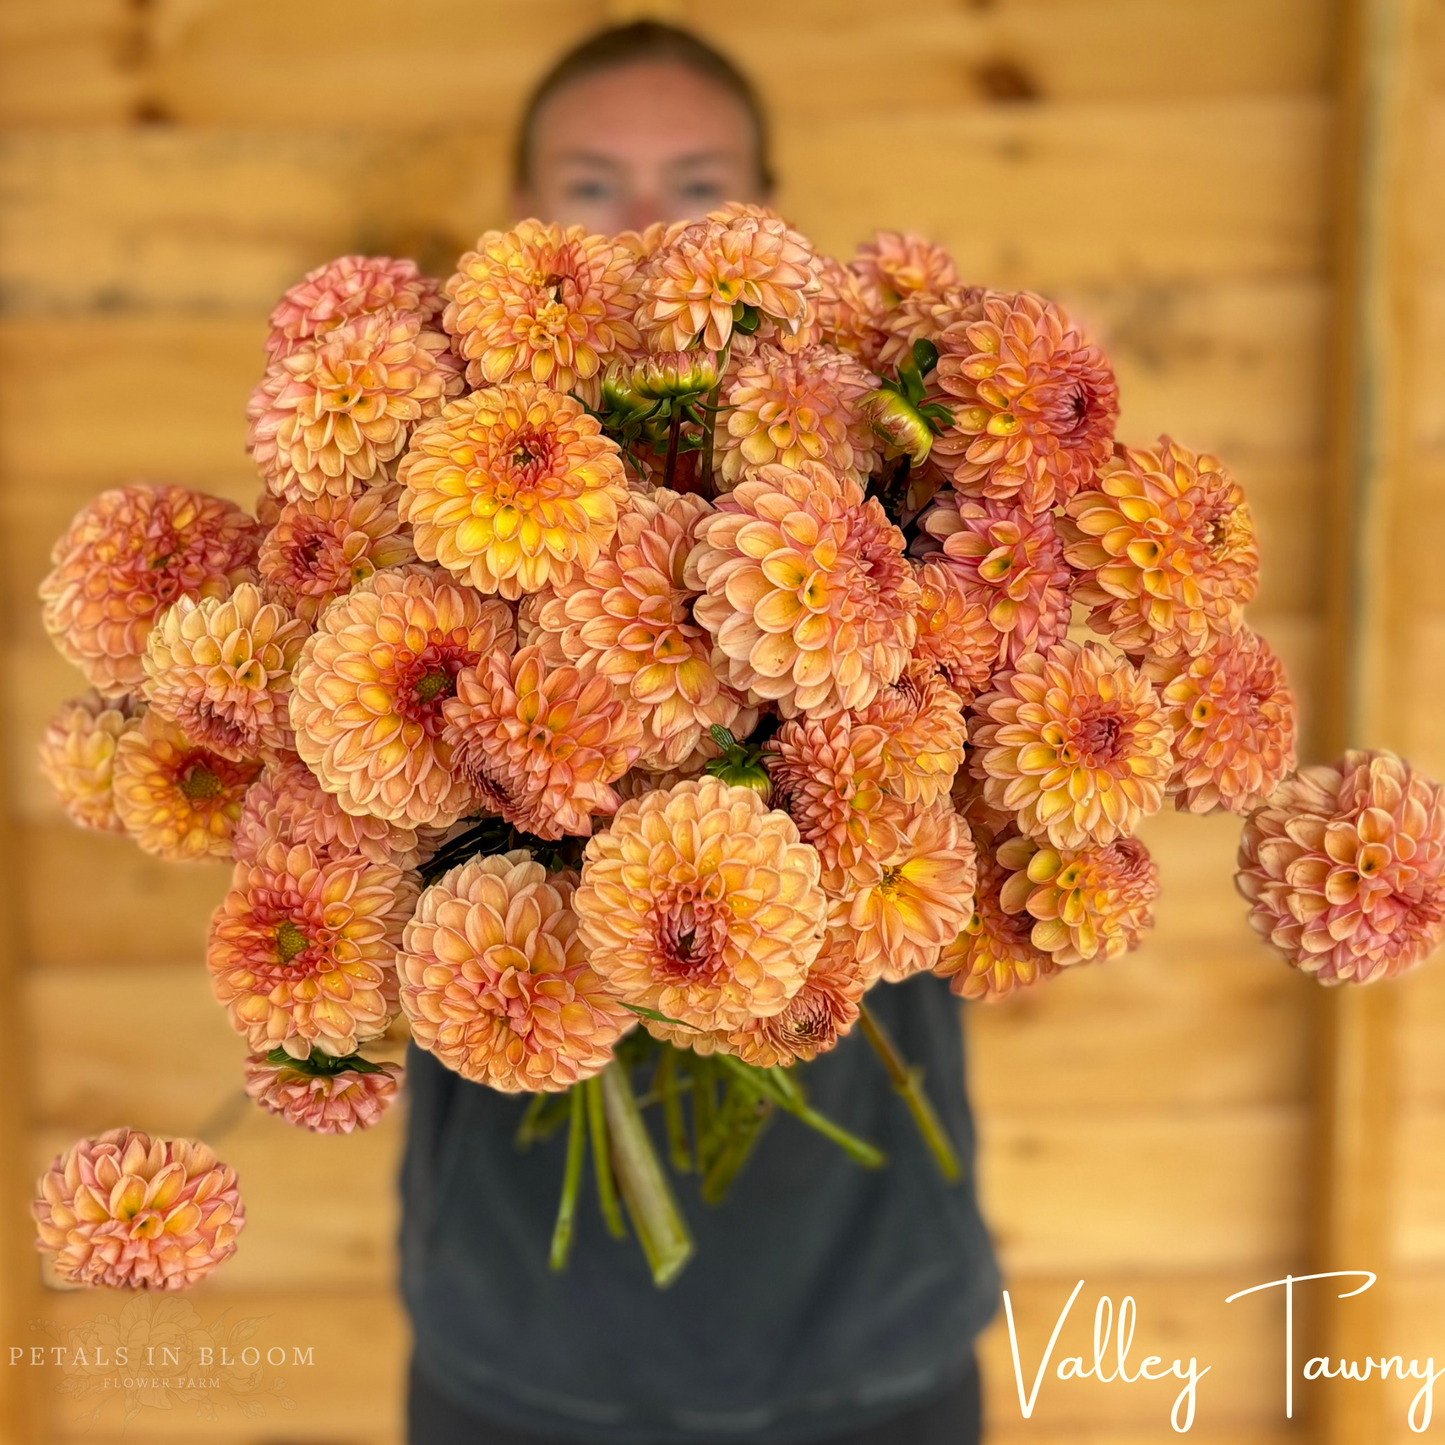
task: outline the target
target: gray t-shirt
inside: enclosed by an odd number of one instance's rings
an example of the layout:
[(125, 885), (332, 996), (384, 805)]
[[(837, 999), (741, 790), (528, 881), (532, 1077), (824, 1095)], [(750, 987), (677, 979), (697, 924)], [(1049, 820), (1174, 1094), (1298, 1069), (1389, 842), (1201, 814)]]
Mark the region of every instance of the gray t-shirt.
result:
[(408, 1058), (412, 1116), (403, 1176), (402, 1287), (414, 1328), (417, 1371), (460, 1405), (515, 1430), (597, 1445), (749, 1440), (775, 1445), (846, 1432), (908, 1409), (951, 1386), (997, 1304), (1000, 1278), (973, 1191), (973, 1130), (963, 1086), (962, 1032), (956, 1002), (941, 982), (926, 976), (871, 991), (868, 1002), (912, 1064), (925, 1067), (928, 1089), (969, 1170), (961, 1186), (944, 1185), (866, 1041), (856, 1032), (806, 1070), (806, 1087), (815, 1106), (889, 1152), (884, 1170), (867, 1172), (795, 1119), (777, 1118), (723, 1206), (703, 1206), (693, 1176), (674, 1181), (698, 1243), (697, 1254), (670, 1290), (656, 1291), (636, 1243), (607, 1237), (587, 1186), (569, 1270), (553, 1276), (547, 1264), (565, 1151), (563, 1134), (521, 1155), (512, 1141), (526, 1102), (468, 1083), (413, 1047)]

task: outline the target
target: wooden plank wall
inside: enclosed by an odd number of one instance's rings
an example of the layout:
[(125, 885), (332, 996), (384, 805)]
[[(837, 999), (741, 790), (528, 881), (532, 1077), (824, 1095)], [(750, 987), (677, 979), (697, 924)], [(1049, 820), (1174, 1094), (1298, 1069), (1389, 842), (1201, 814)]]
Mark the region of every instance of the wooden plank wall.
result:
[[(77, 506), (101, 488), (143, 476), (252, 497), (241, 413), (271, 300), (305, 268), (348, 249), (395, 250), (441, 268), (479, 229), (505, 220), (504, 159), (510, 115), (550, 51), (602, 20), (607, 6), (558, 0), (9, 0), (0, 13), (0, 503), (7, 532), (3, 649), (7, 831), (16, 891), (3, 1006), (20, 1009), (29, 1089), (9, 1100), (0, 1151), (20, 1158), (19, 1179), (0, 1175), (10, 1221), (27, 1178), (65, 1141), (117, 1122), (212, 1135), (246, 1182), (252, 1220), (237, 1260), (192, 1299), (201, 1319), (265, 1316), (275, 1339), (317, 1346), (315, 1369), (287, 1372), (293, 1402), (200, 1425), (185, 1411), (142, 1410), (125, 1439), (397, 1443), (405, 1327), (391, 1292), (398, 1119), (353, 1140), (317, 1140), (230, 1105), (242, 1056), (197, 965), (205, 918), (225, 882), (222, 869), (167, 867), (63, 825), (30, 763), (37, 730), (77, 681), (44, 642), (33, 600), (48, 544)], [(1229, 459), (1252, 497), (1263, 537), (1266, 579), (1252, 617), (1290, 662), (1313, 738), (1323, 663), (1322, 531), (1329, 329), (1334, 8), (1325, 0), (893, 0), (715, 0), (672, 8), (751, 66), (776, 113), (785, 209), (825, 247), (844, 253), (874, 224), (922, 229), (951, 245), (970, 278), (1056, 293), (1092, 323), (1118, 366), (1128, 438), (1170, 433)], [(1134, 1293), (1153, 1354), (1195, 1353), (1215, 1368), (1202, 1387), (1196, 1440), (1277, 1445), (1288, 1438), (1278, 1390), (1278, 1310), (1223, 1304), (1226, 1293), (1303, 1266), (1309, 1232), (1311, 986), (1257, 950), (1230, 887), (1235, 822), (1166, 817), (1148, 828), (1165, 878), (1157, 938), (1136, 956), (970, 1017), (971, 1077), (983, 1134), (982, 1185), (1032, 1358), (1076, 1280), (1086, 1278), (1076, 1350), (1098, 1292)], [(1445, 604), (1434, 578), (1445, 522), (1445, 262), (1423, 260), (1412, 510), (1401, 526), (1397, 744), (1444, 773)], [(1445, 1021), (1445, 969), (1409, 983), (1401, 1047), (1408, 1099), (1398, 1194), (1400, 1348), (1445, 1330), (1445, 1087), (1435, 1081)], [(1168, 1387), (1045, 1386), (1032, 1423), (1019, 1420), (1005, 1335), (996, 1327), (984, 1344), (993, 1440), (1138, 1445), (1167, 1438)], [(122, 1429), (118, 1401), (88, 1427), (52, 1372), (0, 1373), (0, 1441), (108, 1440)], [(74, 1327), (117, 1303), (41, 1289), (17, 1227), (8, 1244), (7, 1344), (35, 1317)], [(1445, 64), (1435, 63), (1419, 231), (1428, 242), (1428, 196), (1445, 186)]]

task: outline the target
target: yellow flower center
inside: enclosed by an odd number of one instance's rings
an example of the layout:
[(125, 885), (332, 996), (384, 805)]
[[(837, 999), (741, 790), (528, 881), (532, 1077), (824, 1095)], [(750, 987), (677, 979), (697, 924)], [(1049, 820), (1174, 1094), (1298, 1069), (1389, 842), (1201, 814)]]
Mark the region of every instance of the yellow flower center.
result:
[(277, 952), (283, 964), (288, 964), (307, 947), (307, 939), (291, 920), (287, 918), (277, 929), (275, 937)]
[(437, 668), (429, 671), (422, 676), (415, 685), (416, 695), (421, 702), (432, 702), (445, 692), (449, 692), (452, 686), (452, 676), (447, 670)]
[(875, 886), (875, 890), (878, 895), (885, 898), (891, 898), (899, 889), (903, 880), (903, 870), (901, 866), (890, 866), (884, 868), (878, 882)]
[(187, 798), (198, 801), (212, 799), (220, 793), (222, 786), (221, 780), (217, 774), (201, 765), (196, 765), (179, 783), (180, 789)]

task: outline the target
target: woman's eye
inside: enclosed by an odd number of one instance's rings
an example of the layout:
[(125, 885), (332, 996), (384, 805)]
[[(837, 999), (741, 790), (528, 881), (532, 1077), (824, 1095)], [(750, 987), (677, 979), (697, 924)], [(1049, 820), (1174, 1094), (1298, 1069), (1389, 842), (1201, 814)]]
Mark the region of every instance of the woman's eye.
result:
[(683, 183), (679, 188), (679, 195), (689, 202), (701, 202), (720, 201), (724, 199), (723, 188), (717, 183), (710, 181), (694, 181)]
[(611, 198), (612, 190), (605, 182), (598, 180), (578, 180), (569, 184), (566, 192), (568, 199), (575, 201), (590, 202), (606, 201)]

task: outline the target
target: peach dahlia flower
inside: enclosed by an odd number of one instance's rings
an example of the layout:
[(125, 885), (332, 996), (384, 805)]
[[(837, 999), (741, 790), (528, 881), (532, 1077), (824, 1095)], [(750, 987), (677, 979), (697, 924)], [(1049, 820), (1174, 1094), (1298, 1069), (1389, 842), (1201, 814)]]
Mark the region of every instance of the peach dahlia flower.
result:
[(266, 349), (272, 359), (290, 354), (298, 344), (331, 331), (360, 316), (384, 312), (417, 314), (425, 324), (442, 310), (439, 282), (422, 274), (412, 260), (347, 254), (307, 273), (302, 281), (288, 289), (272, 311)]
[(926, 238), (910, 233), (879, 231), (871, 240), (860, 247), (849, 268), (858, 276), (874, 312), (880, 314), (896, 306), (905, 298), (919, 292), (937, 294), (959, 283), (959, 278), (954, 261), (944, 249)]
[(989, 617), (988, 594), (968, 585), (962, 569), (933, 557), (916, 568), (916, 576), (920, 589), (920, 600), (916, 612), (917, 634), (912, 657), (940, 666), (961, 698), (968, 701), (985, 688), (998, 665), (1001, 635)]
[(139, 727), (126, 730), (118, 740), (112, 768), (112, 793), (116, 813), (126, 831), (146, 851), (169, 861), (232, 857), (233, 837), (247, 791), (261, 770), (260, 761), (234, 761), (190, 741), (179, 729), (154, 712), (147, 712)]
[(391, 485), (370, 488), (357, 496), (338, 497), (326, 494), (285, 504), (261, 544), (257, 565), (263, 591), (311, 627), (329, 603), (382, 569), (416, 561), (416, 551), (398, 516), (399, 488)]
[(452, 870), (423, 892), (413, 920), (407, 925), (401, 958), (402, 1002), (416, 1043), (464, 1077), (506, 1092), (560, 1091), (599, 1072), (611, 1060), (613, 1044), (637, 1021), (609, 992), (589, 963), (573, 908), (574, 883), (549, 873), (523, 849), (500, 855), (474, 859)]
[(1128, 661), (1093, 643), (1063, 642), (1044, 654), (1026, 653), (1015, 670), (996, 679), (995, 688), (975, 703), (980, 720), (974, 731), (973, 765), (990, 806), (1015, 814), (1020, 831), (1061, 848), (1077, 848), (1131, 835), (1141, 818), (1159, 810), (1174, 764), (1171, 727), (1162, 704), (1150, 682)]
[(113, 793), (113, 768), (118, 742), (124, 734), (139, 727), (140, 720), (128, 699), (108, 700), (93, 690), (80, 697), (65, 702), (47, 724), (39, 746), (39, 769), (69, 817), (82, 827), (122, 834), (126, 830), (115, 809)]
[(90, 1287), (176, 1291), (194, 1286), (234, 1253), (246, 1217), (233, 1168), (219, 1163), (205, 1143), (183, 1138), (168, 1139), (123, 1127), (77, 1142), (56, 1158), (39, 1180), (32, 1212), (36, 1222), (38, 1249), (53, 1256), (56, 1274), (73, 1284)]
[(142, 658), (157, 616), (180, 598), (225, 597), (242, 581), (252, 580), (261, 531), (255, 520), (231, 502), (180, 487), (136, 485), (104, 492), (81, 509), (51, 551), (53, 568), (40, 585), (44, 626), (59, 650), (103, 695), (115, 697), (138, 689), (146, 678)]
[(935, 455), (952, 461), (954, 484), (963, 493), (1009, 501), (1033, 516), (1071, 498), (1110, 456), (1118, 405), (1117, 385), (1107, 360), (1056, 304), (1034, 294), (990, 291), (979, 302), (983, 314), (953, 323), (940, 339), (939, 384), (953, 404), (954, 427), (936, 442)]
[(798, 830), (785, 813), (768, 809), (756, 792), (706, 777), (622, 803), (609, 829), (589, 840), (574, 904), (592, 966), (622, 1002), (643, 1006), (701, 1031), (730, 1030), (781, 1012), (799, 991), (822, 944), (826, 907), (817, 852), (799, 840)]
[(931, 805), (947, 798), (957, 771), (963, 760), (966, 731), (962, 699), (933, 663), (910, 660), (896, 684), (880, 690), (871, 704), (857, 716), (862, 727), (876, 727), (884, 737), (880, 751), (883, 786), (906, 804)]
[(226, 1005), (233, 1027), (245, 1036), (253, 1053), (279, 1048), (295, 1058), (306, 1059), (313, 1046), (336, 1058), (355, 1052), (360, 1043), (383, 1034), (397, 1010), (396, 950), (417, 897), (416, 878), (392, 863), (376, 863), (362, 855), (323, 859), (307, 846), (273, 843), (254, 861), (237, 862), (230, 890), (211, 918), (206, 960), (217, 1000)]
[(591, 565), (613, 537), (629, 497), (620, 450), (576, 399), (530, 382), (514, 382), (473, 393), (447, 406), (436, 419), (419, 428), (398, 475), (403, 487), (400, 516), (413, 527), (418, 555), (438, 562), (480, 591), (515, 599)]
[(1216, 457), (1188, 451), (1165, 437), (1155, 447), (1123, 450), (1100, 469), (1096, 486), (1075, 495), (1066, 503), (1072, 540), (1065, 553), (1071, 565), (1083, 572), (1074, 595), (1092, 608), (1089, 625), (1126, 651), (1163, 657), (1204, 652), (1217, 637), (1232, 635), (1240, 626), (1242, 609), (1257, 593), (1259, 561), (1252, 518), (1242, 491)]
[(173, 722), (194, 742), (238, 761), (289, 748), (293, 739), (287, 713), (292, 672), (308, 630), (279, 603), (265, 601), (259, 588), (249, 582), (239, 585), (229, 598), (180, 599), (160, 618), (148, 641), (144, 694), (151, 710)]
[(1237, 887), (1250, 904), (1250, 924), (1291, 964), (1326, 984), (1365, 983), (1402, 973), (1432, 952), (1445, 937), (1445, 790), (1390, 752), (1349, 750), (1333, 765), (1304, 768), (1284, 781), (1267, 804), (1249, 815), (1240, 841)]
[(467, 365), (467, 382), (473, 387), (493, 386), (509, 379), (530, 380), (566, 393), (596, 380), (606, 359), (615, 352), (633, 352), (640, 342), (631, 318), (637, 303), (637, 254), (633, 248), (575, 225), (565, 229), (529, 218), (510, 231), (487, 231), (458, 262), (458, 271), (446, 282), (447, 307), (443, 322)]
[(515, 642), (511, 609), (499, 599), (485, 598), (432, 569), (416, 565), (379, 572), (328, 608), (304, 648), (293, 675), (291, 714), (298, 753), (346, 812), (369, 815), (411, 828), (421, 825), (450, 826), (472, 806), (472, 790), (452, 769), (451, 748), (443, 739), (443, 704), (455, 691), (457, 675), (499, 647), (509, 651)]
[(272, 1064), (266, 1056), (252, 1056), (245, 1063), (245, 1092), (264, 1109), (293, 1125), (321, 1134), (347, 1134), (374, 1126), (397, 1099), (404, 1076), (403, 1066), (391, 1063), (377, 1064), (366, 1070), (346, 1069), (309, 1072), (299, 1060), (284, 1064)]
[(250, 399), (247, 446), (271, 493), (287, 502), (327, 494), (343, 497), (366, 485), (386, 483), (388, 465), (400, 456), (417, 421), (436, 415), (446, 400), (462, 391), (462, 377), (443, 334), (425, 326), (419, 314), (383, 312), (364, 316), (306, 342), (271, 363)]
[(897, 681), (915, 640), (918, 585), (904, 553), (904, 539), (875, 498), (865, 499), (859, 484), (812, 461), (795, 470), (775, 465), (764, 467), (718, 501), (716, 512), (698, 523), (698, 539), (687, 564), (687, 582), (706, 594), (695, 603), (694, 616), (715, 638), (715, 660), (726, 665), (728, 682), (759, 700), (776, 702), (784, 717), (866, 707), (880, 687)]
[(451, 770), (471, 787), (480, 805), (541, 839), (592, 833), (591, 815), (614, 813), (620, 800), (612, 787), (638, 758), (642, 734), (640, 721), (607, 677), (568, 665), (549, 665), (537, 648), (523, 648), (514, 655), (499, 649), (457, 676), (455, 694), (444, 703), (444, 743), (452, 748)]

